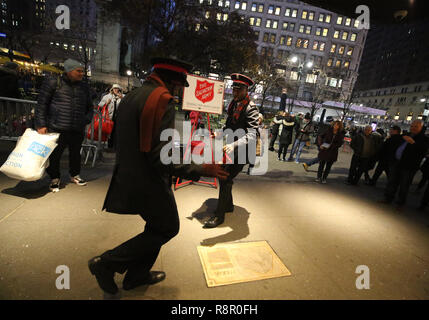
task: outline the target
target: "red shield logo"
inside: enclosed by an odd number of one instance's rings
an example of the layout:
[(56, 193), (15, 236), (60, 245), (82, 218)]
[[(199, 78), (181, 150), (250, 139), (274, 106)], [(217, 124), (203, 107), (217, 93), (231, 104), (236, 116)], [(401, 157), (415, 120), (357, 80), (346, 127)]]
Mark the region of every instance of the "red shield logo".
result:
[(214, 83), (211, 83), (205, 80), (203, 81), (197, 80), (197, 83), (195, 91), (195, 97), (202, 102), (205, 103), (213, 100), (214, 96)]

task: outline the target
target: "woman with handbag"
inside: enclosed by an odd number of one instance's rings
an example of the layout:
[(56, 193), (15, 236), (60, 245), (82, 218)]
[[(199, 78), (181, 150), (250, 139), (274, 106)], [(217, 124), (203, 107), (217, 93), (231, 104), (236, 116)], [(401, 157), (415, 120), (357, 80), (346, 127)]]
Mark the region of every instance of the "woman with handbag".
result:
[(115, 122), (118, 108), (121, 101), (125, 96), (122, 92), (123, 90), (121, 86), (117, 84), (113, 84), (111, 88), (109, 93), (104, 96), (103, 97), (98, 105), (102, 108), (107, 107), (109, 119), (113, 121), (113, 127), (108, 142), (108, 148), (114, 148), (115, 128), (114, 124)]
[(333, 163), (337, 161), (338, 157), (338, 151), (344, 142), (344, 138), (345, 134), (343, 129), (343, 125), (341, 121), (335, 121), (329, 129), (323, 134), (318, 138), (320, 147), (318, 157), (320, 161), (319, 163), (318, 174), (316, 182), (321, 182), (322, 184), (326, 184), (326, 180), (330, 172)]

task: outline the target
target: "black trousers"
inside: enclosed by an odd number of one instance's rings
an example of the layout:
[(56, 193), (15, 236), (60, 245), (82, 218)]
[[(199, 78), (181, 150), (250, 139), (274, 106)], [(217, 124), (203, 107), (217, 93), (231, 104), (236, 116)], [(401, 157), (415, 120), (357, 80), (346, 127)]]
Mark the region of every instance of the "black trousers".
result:
[(389, 168), (390, 174), (388, 178), (388, 183), (385, 192), (385, 197), (387, 201), (392, 201), (394, 200), (399, 189), (397, 204), (404, 205), (406, 202), (410, 187), (417, 170), (412, 170), (405, 168), (401, 168), (399, 165), (399, 160), (389, 164)]
[(162, 246), (179, 233), (179, 218), (177, 208), (172, 190), (168, 189), (168, 196), (157, 199), (145, 199), (144, 201), (150, 202), (144, 212), (140, 215), (146, 222), (144, 231), (113, 249), (105, 252), (101, 255), (102, 259), (107, 262), (108, 267), (114, 272), (123, 273), (127, 270), (127, 276), (133, 278), (143, 278), (148, 275), (156, 260)]
[(418, 189), (422, 189), (426, 183), (429, 179), (429, 173), (426, 169), (426, 171), (422, 171), (423, 175), (421, 180), (418, 185)]
[(287, 158), (286, 157), (287, 151), (290, 144), (284, 144), (280, 143), (278, 153), (278, 157), (280, 158), (282, 154), (283, 159)]
[(353, 155), (351, 162), (350, 168), (349, 170), (348, 181), (353, 184), (357, 184), (361, 178), (362, 174), (365, 174), (365, 179), (369, 181), (369, 176), (368, 172), (370, 164), (371, 159), (369, 158), (363, 158), (359, 156)]
[[(334, 161), (330, 161), (320, 160), (319, 163), (318, 174), (318, 178), (321, 179), (327, 179)], [(326, 169), (325, 167), (326, 165)]]
[(371, 180), (375, 183), (376, 183), (383, 172), (385, 172), (387, 177), (388, 175), (389, 177), (389, 168), (387, 162), (383, 161), (379, 161), (376, 168), (372, 178)]
[(51, 179), (55, 179), (60, 178), (60, 163), (61, 157), (65, 149), (68, 147), (69, 153), (69, 172), (72, 177), (80, 174), (81, 166), (81, 157), (80, 152), (84, 136), (84, 132), (64, 131), (60, 131), (60, 136), (58, 142), (58, 146), (54, 150), (50, 156), (49, 161), (50, 165), (46, 170)]
[(223, 169), (229, 173), (229, 175), (227, 179), (223, 181), (219, 180), (220, 187), (219, 188), (219, 195), (217, 207), (215, 213), (216, 217), (224, 218), (225, 212), (229, 211), (233, 206), (232, 187), (233, 183), (233, 179), (243, 170), (244, 164), (230, 164), (228, 165), (222, 165)]
[(425, 191), (421, 201), (421, 206), (423, 207), (427, 207), (429, 203), (429, 184), (428, 184)]
[(276, 130), (272, 132), (272, 136), (270, 141), (269, 148), (270, 149), (274, 148), (274, 145), (276, 140), (278, 136), (278, 131), (280, 130)]

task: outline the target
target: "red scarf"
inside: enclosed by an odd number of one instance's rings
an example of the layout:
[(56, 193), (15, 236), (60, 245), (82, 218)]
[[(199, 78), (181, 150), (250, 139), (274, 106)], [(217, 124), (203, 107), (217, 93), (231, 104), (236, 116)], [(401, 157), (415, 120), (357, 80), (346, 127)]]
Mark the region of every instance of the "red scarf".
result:
[(246, 109), (250, 102), (250, 100), (249, 95), (245, 95), (247, 96), (237, 104), (234, 111), (234, 107), (237, 103), (236, 101), (232, 100), (228, 108), (227, 112), (229, 117), (231, 117), (232, 124), (236, 124), (238, 121), (242, 112)]
[(147, 79), (147, 81), (152, 81), (158, 83), (159, 87), (152, 91), (145, 103), (143, 110), (140, 117), (140, 151), (145, 152), (151, 151), (153, 138), (157, 135), (160, 129), (161, 121), (169, 102), (173, 97), (169, 92), (164, 82), (157, 75), (152, 73)]

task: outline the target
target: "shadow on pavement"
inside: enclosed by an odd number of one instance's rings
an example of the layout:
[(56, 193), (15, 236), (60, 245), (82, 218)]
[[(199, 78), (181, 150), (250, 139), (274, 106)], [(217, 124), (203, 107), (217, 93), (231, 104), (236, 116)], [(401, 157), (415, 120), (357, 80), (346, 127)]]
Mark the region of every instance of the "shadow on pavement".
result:
[(30, 182), (20, 181), (15, 187), (11, 188), (4, 189), (0, 192), (10, 195), (28, 199), (35, 199), (40, 198), (44, 196), (50, 192), (49, 187), (49, 183), (47, 177), (39, 180)]
[[(217, 227), (217, 229), (221, 229), (227, 227), (233, 229), (229, 232), (215, 237), (205, 239), (201, 241), (201, 245), (210, 246), (214, 245), (218, 243), (230, 242), (242, 239), (248, 236), (250, 232), (249, 230), (248, 221), (250, 213), (244, 208), (238, 206), (234, 206), (234, 212), (226, 212), (224, 223)], [(202, 225), (211, 217), (212, 217), (217, 205), (218, 200), (213, 198), (205, 201), (200, 208), (195, 211), (188, 219), (197, 219)]]

